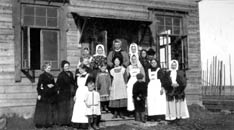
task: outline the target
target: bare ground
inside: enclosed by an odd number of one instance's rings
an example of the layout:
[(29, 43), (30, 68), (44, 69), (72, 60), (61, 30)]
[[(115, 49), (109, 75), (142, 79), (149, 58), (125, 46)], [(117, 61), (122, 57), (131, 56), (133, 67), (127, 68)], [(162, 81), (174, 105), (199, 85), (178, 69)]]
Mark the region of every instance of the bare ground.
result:
[[(157, 123), (159, 122), (153, 122), (141, 123), (133, 121), (134, 120), (114, 121), (106, 122), (102, 123), (104, 127), (101, 128), (101, 130), (234, 130), (234, 114), (219, 112), (210, 112), (197, 105), (190, 105), (189, 108), (190, 118), (185, 120), (181, 120), (177, 123), (173, 124), (168, 124), (165, 122)], [(7, 124), (5, 128), (3, 129), (8, 130), (46, 130), (44, 129), (37, 129), (35, 128), (33, 123), (33, 119), (25, 119), (14, 116), (14, 117), (7, 118)], [(55, 127), (46, 129), (47, 130), (74, 130), (74, 128), (70, 127)]]

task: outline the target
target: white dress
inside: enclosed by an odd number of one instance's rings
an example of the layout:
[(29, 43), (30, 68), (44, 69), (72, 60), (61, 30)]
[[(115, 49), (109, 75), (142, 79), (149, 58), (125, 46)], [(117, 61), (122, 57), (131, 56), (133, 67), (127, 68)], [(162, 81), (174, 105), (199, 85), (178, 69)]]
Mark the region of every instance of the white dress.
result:
[(128, 80), (127, 87), (127, 109), (128, 111), (132, 111), (135, 110), (133, 99), (133, 86), (137, 80), (136, 76), (139, 72), (140, 74), (140, 68), (136, 67), (133, 67), (131, 64), (129, 67), (130, 79)]
[(89, 87), (85, 86), (86, 81), (88, 77), (88, 75), (87, 73), (85, 77), (78, 77), (77, 79), (78, 89), (77, 89), (75, 97), (76, 97), (76, 98), (73, 111), (72, 120), (70, 120), (74, 123), (88, 123), (88, 117), (86, 115), (87, 107), (84, 101), (85, 101), (86, 96), (88, 92), (88, 88)]
[(148, 113), (149, 116), (160, 115), (165, 115), (166, 113), (166, 99), (165, 92), (164, 90), (162, 95), (160, 95), (161, 87), (161, 83), (157, 76), (157, 74), (160, 68), (157, 68), (157, 70), (152, 72), (150, 68), (148, 71), (150, 81), (148, 85), (147, 94), (148, 98), (147, 96)]
[(100, 96), (98, 92), (94, 90), (95, 91), (90, 91), (86, 94), (85, 103), (90, 106), (86, 111), (86, 115), (101, 115), (100, 104)]

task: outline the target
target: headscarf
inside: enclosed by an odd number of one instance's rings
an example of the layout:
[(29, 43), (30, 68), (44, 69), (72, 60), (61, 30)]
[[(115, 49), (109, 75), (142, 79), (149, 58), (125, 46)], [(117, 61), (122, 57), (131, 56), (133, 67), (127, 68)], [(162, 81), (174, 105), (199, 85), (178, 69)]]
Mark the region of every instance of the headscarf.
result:
[[(139, 59), (138, 49), (138, 45), (135, 43), (131, 43), (129, 47), (129, 56), (132, 57), (132, 55), (137, 55), (135, 56)], [(134, 47), (135, 45), (136, 51), (135, 53), (133, 53), (131, 48)]]
[[(138, 67), (142, 67), (142, 65), (139, 60), (138, 47), (139, 46), (135, 43), (131, 43), (129, 49), (130, 62), (132, 65), (132, 56), (136, 55), (134, 56), (136, 56), (137, 64)], [(131, 49), (134, 45), (136, 49), (136, 51), (134, 54)]]
[[(104, 46), (105, 45), (99, 44), (96, 46), (96, 54), (95, 52), (94, 56), (102, 56), (106, 57)], [(102, 54), (98, 54), (98, 48), (101, 47), (103, 49), (103, 53)]]
[[(172, 83), (177, 83), (176, 80), (177, 75), (177, 71), (179, 67), (178, 61), (176, 60), (171, 60), (170, 64), (169, 69), (171, 72), (170, 76), (171, 78)], [(171, 65), (174, 63), (176, 63), (176, 68), (174, 69), (171, 68)]]

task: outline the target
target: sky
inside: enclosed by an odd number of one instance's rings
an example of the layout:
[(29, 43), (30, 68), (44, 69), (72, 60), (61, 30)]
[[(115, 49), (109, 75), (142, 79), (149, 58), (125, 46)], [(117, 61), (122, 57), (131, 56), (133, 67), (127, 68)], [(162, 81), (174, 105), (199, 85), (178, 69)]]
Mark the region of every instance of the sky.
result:
[[(232, 83), (234, 80), (234, 27), (234, 0), (202, 0), (199, 4), (200, 29), (201, 47), (202, 68), (205, 72), (207, 69), (207, 59), (210, 66), (212, 59), (213, 56), (217, 56), (218, 59), (223, 61), (226, 67), (226, 77), (225, 81), (227, 85), (230, 84), (230, 76), (229, 55), (231, 58), (231, 65)], [(233, 82), (232, 85), (234, 84)]]

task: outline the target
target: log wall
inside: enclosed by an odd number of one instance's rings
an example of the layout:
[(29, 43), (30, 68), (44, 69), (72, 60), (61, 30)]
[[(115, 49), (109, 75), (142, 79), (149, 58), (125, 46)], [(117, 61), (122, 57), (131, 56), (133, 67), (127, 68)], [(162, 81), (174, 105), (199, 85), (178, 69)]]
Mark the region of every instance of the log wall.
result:
[[(75, 12), (85, 15), (89, 15), (95, 17), (100, 17), (128, 19), (133, 19), (147, 21), (149, 18), (148, 8), (156, 8), (181, 11), (188, 11), (188, 23), (189, 63), (190, 70), (187, 73), (188, 78), (187, 97), (189, 103), (200, 103), (201, 73), (200, 43), (199, 32), (198, 4), (193, 0), (156, 0), (148, 0), (147, 2), (144, 0), (76, 0), (70, 0), (70, 5), (66, 6), (67, 11), (65, 19), (66, 29), (66, 59), (71, 62), (71, 69), (74, 73), (80, 54), (80, 49), (81, 47), (78, 43), (80, 36), (80, 28), (75, 23), (74, 19), (70, 13)], [(33, 115), (37, 95), (36, 88), (37, 78), (35, 83), (31, 83), (30, 80), (25, 77), (22, 78), (21, 82), (15, 82), (15, 56), (20, 54), (15, 54), (14, 37), (14, 31), (12, 13), (12, 4), (14, 0), (3, 0), (0, 4), (0, 43), (0, 116), (4, 114), (11, 114), (15, 113), (26, 118), (34, 116)]]

